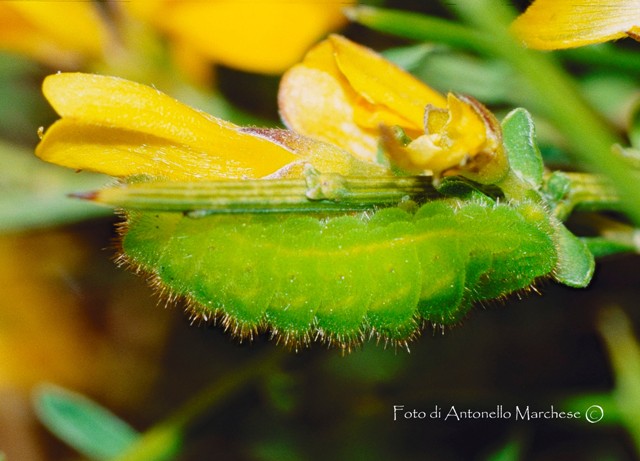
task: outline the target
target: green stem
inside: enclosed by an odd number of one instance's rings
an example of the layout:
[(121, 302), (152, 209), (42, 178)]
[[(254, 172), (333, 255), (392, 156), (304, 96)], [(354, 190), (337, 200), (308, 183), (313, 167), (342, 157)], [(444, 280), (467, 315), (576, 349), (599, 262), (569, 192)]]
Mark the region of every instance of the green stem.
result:
[(582, 239), (587, 245), (596, 258), (621, 253), (640, 253), (640, 229), (637, 229), (627, 224), (610, 218), (602, 214), (590, 214), (577, 215), (571, 222), (582, 228), (589, 229), (599, 236), (595, 237), (586, 237)]
[(631, 232), (625, 235), (617, 235), (612, 238), (602, 237), (585, 237), (581, 239), (595, 258), (599, 258), (618, 254), (631, 253), (638, 253), (638, 246), (634, 240), (637, 240), (637, 232)]
[(545, 178), (545, 190), (548, 202), (557, 218), (561, 220), (566, 220), (574, 209), (585, 211), (595, 211), (620, 210), (622, 206), (622, 199), (610, 182), (605, 177), (588, 174), (578, 173), (554, 172)]
[(487, 54), (493, 54), (494, 42), (492, 37), (482, 32), (445, 19), (405, 11), (379, 8), (367, 6), (358, 6), (345, 9), (348, 18), (372, 29), (417, 41), (430, 41)]
[(297, 179), (249, 180), (209, 182), (160, 182), (138, 183), (75, 195), (76, 197), (127, 209), (179, 212), (228, 213), (311, 212), (327, 212), (369, 209), (376, 206), (396, 204), (406, 197), (421, 201), (440, 196), (433, 186), (431, 177), (423, 176), (401, 177), (346, 177), (341, 175), (307, 172), (306, 177)]
[(165, 420), (144, 433), (137, 443), (115, 461), (165, 461), (173, 459), (178, 455), (182, 448), (186, 431), (201, 417), (222, 401), (258, 379), (272, 372), (276, 368), (286, 355), (276, 348), (270, 355), (251, 360), (236, 370), (229, 373), (217, 380), (170, 416)]
[(600, 67), (609, 71), (621, 71), (636, 75), (640, 74), (640, 56), (639, 52), (619, 48), (607, 43), (595, 46), (590, 46), (559, 51), (558, 54), (560, 58), (571, 61)]
[(640, 411), (640, 345), (634, 336), (629, 319), (621, 309), (614, 307), (610, 307), (601, 313), (598, 325), (599, 331), (603, 338), (608, 351), (615, 378), (615, 387), (613, 394), (621, 419), (635, 442), (636, 449), (640, 454), (640, 421), (637, 416)]

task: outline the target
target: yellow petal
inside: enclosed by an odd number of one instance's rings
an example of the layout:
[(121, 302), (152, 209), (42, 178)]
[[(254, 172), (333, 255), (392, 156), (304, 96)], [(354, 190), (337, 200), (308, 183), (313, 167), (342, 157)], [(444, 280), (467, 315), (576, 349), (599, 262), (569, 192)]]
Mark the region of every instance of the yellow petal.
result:
[(481, 149), (487, 140), (487, 127), (484, 121), (476, 110), (466, 99), (464, 100), (450, 92), (448, 99), (449, 118), (443, 130), (443, 147), (458, 152), (467, 152), (471, 155)]
[(229, 168), (226, 161), (208, 152), (195, 150), (191, 146), (140, 132), (123, 129), (84, 124), (75, 120), (62, 119), (51, 126), (36, 150), (36, 154), (44, 160), (74, 169), (95, 171), (118, 177), (142, 175), (173, 180), (219, 179), (229, 177), (251, 176), (251, 170), (247, 168)]
[(256, 178), (270, 174), (299, 158), (292, 153), (271, 141), (244, 132), (237, 126), (191, 108), (150, 87), (114, 77), (75, 73), (51, 75), (44, 80), (43, 91), (54, 108), (63, 118), (48, 129), (36, 150), (36, 154), (45, 160), (73, 168), (93, 170), (116, 176), (147, 174), (173, 180), (196, 180), (251, 177)]
[(426, 133), (410, 142), (407, 146), (402, 146), (391, 132), (386, 132), (383, 140), (386, 154), (395, 165), (409, 172), (420, 173), (428, 171), (437, 176), (459, 174), (482, 183), (494, 183), (503, 177), (508, 169), (507, 159), (502, 146), (500, 128), (496, 118), (479, 103), (471, 98), (459, 96), (449, 93), (447, 100), (448, 110), (432, 109), (427, 111), (425, 123), (427, 127)]
[(372, 161), (376, 159), (380, 125), (399, 125), (410, 135), (418, 135), (422, 132), (424, 109), (429, 104), (442, 107), (447, 103), (442, 96), (407, 73), (369, 49), (356, 44), (340, 36), (332, 36), (327, 40), (322, 42), (308, 52), (302, 63), (295, 66), (283, 76), (279, 94), (279, 105), (282, 118), (287, 126), (297, 132), (338, 145), (364, 160)]
[(378, 133), (360, 126), (354, 121), (354, 107), (351, 103), (352, 98), (342, 85), (328, 73), (301, 65), (296, 65), (286, 73), (281, 83), (279, 94), (279, 102), (280, 114), (287, 127), (295, 131), (319, 140), (339, 146), (362, 160), (374, 162), (376, 158)]
[[(415, 129), (419, 130), (419, 123), (411, 123), (400, 113), (381, 104), (376, 104), (375, 100), (363, 93), (350, 82), (343, 70), (338, 64), (337, 53), (333, 38), (338, 36), (332, 36), (331, 38), (320, 43), (308, 52), (302, 64), (303, 67), (317, 70), (327, 74), (333, 80), (333, 84), (340, 87), (341, 96), (353, 110), (350, 116), (356, 125), (367, 131), (371, 129), (374, 134), (380, 124), (402, 126), (408, 130)], [(369, 53), (381, 60), (378, 64), (387, 65), (391, 64), (368, 49), (360, 46), (340, 37), (363, 53)], [(289, 84), (281, 84), (281, 93), (285, 92)], [(296, 104), (296, 100), (284, 101), (282, 102)], [(350, 65), (346, 65), (347, 72), (353, 69)], [(354, 80), (360, 80), (356, 74)], [(284, 78), (289, 77), (285, 74)]]
[(329, 39), (333, 46), (336, 62), (341, 71), (354, 90), (367, 101), (372, 104), (383, 107), (405, 119), (406, 123), (396, 123), (401, 127), (422, 129), (425, 106), (431, 104), (437, 107), (443, 107), (447, 104), (444, 97), (405, 71), (388, 61), (378, 54), (341, 36), (332, 35)]
[(40, 2), (8, 1), (0, 3), (0, 48), (25, 54), (47, 64), (59, 67), (76, 65), (81, 59), (100, 57), (107, 42), (107, 32), (95, 5), (90, 2)]
[(637, 31), (640, 24), (640, 0), (615, 0), (611, 1), (593, 0), (536, 0), (512, 25), (512, 30), (517, 37), (521, 39), (526, 46), (538, 49), (561, 49), (587, 45), (625, 37), (630, 32)]
[(373, 163), (360, 161), (337, 146), (300, 135), (290, 130), (263, 128), (244, 128), (243, 131), (268, 139), (284, 147), (300, 156), (304, 160), (300, 162), (293, 162), (275, 173), (273, 177), (300, 177), (304, 169), (304, 165), (308, 163), (314, 166), (318, 171), (336, 173), (349, 176), (361, 176), (365, 177), (390, 174), (387, 168)]
[(133, 13), (151, 22), (175, 39), (189, 44), (200, 53), (212, 60), (235, 68), (262, 73), (280, 73), (299, 60), (310, 46), (327, 32), (335, 29), (347, 22), (340, 10), (354, 2), (350, 0), (337, 2), (332, 0), (305, 0), (274, 2), (264, 2), (251, 0), (185, 2), (179, 1), (131, 2)]
[(449, 111), (446, 109), (437, 108), (430, 105), (425, 109), (424, 121), (425, 123), (425, 133), (428, 134), (438, 133), (445, 129), (445, 127), (449, 119)]

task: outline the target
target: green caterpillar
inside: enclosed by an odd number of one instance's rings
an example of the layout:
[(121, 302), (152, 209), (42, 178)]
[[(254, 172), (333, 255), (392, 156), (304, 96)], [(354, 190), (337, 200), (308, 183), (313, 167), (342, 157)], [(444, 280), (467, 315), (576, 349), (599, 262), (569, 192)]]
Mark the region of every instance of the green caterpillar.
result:
[[(473, 305), (532, 288), (538, 279), (546, 277), (573, 287), (586, 287), (594, 272), (594, 258), (584, 241), (572, 234), (560, 221), (582, 202), (581, 186), (599, 190), (605, 207), (617, 201), (609, 186), (592, 177), (576, 174), (555, 173), (547, 176), (535, 142), (532, 118), (525, 111), (515, 110), (503, 121), (504, 147), (509, 156), (510, 170), (497, 184), (480, 185), (456, 176), (435, 181), (425, 176), (381, 176), (361, 177), (319, 172), (307, 164), (301, 177), (209, 182), (165, 182), (152, 178), (131, 178), (120, 186), (75, 196), (125, 209), (119, 262), (149, 275), (155, 286), (170, 299), (185, 298), (194, 318), (220, 321), (225, 328), (243, 339), (262, 331), (295, 348), (318, 340), (347, 349), (371, 337), (403, 347), (420, 333), (425, 324), (443, 327), (459, 322)], [(587, 208), (598, 206), (587, 201)]]
[(446, 326), (459, 321), (474, 302), (493, 299), (518, 290), (527, 289), (537, 279), (551, 274), (557, 262), (552, 223), (540, 205), (529, 203), (512, 206), (487, 199), (462, 200), (450, 198), (428, 202), (412, 213), (396, 207), (335, 217), (318, 217), (294, 215), (216, 215), (194, 218), (178, 213), (130, 212), (122, 244), (124, 259), (134, 266), (152, 274), (157, 284), (175, 295), (186, 298), (196, 318), (221, 318), (223, 325), (237, 335), (245, 337), (266, 329), (286, 344), (297, 345), (320, 339), (346, 348), (372, 335), (403, 346), (420, 331), (425, 322)]

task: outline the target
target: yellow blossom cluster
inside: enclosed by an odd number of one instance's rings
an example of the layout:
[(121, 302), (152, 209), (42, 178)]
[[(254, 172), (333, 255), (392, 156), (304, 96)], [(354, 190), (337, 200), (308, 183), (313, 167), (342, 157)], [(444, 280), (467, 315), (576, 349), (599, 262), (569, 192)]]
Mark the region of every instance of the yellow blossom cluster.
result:
[[(499, 126), (491, 114), (475, 100), (451, 94), (446, 98), (369, 49), (335, 34), (311, 49), (302, 62), (289, 70), (282, 80), (279, 96), (281, 114), (289, 130), (263, 130), (243, 128), (188, 107), (149, 87), (113, 77), (74, 73), (51, 75), (44, 83), (45, 95), (62, 118), (47, 130), (37, 149), (37, 155), (48, 161), (77, 169), (89, 169), (120, 177), (142, 175), (172, 180), (202, 180), (294, 175), (302, 171), (294, 166), (307, 162), (322, 171), (346, 174), (381, 174), (388, 164), (415, 174), (462, 174), (480, 182), (496, 182), (508, 169), (501, 143)], [(379, 149), (388, 163), (379, 161)], [(388, 135), (395, 129), (402, 137)]]

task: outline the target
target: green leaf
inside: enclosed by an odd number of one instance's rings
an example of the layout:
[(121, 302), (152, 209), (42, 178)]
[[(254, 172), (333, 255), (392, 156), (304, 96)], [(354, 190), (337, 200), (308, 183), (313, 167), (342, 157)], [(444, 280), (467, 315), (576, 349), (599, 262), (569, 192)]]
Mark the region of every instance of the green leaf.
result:
[(68, 444), (84, 455), (93, 460), (108, 460), (120, 455), (136, 442), (139, 437), (138, 433), (127, 424), (105, 409), (82, 395), (70, 391), (57, 386), (47, 384), (40, 387), (36, 392), (34, 398), (34, 405), (39, 420), (53, 433)]
[(443, 43), (455, 47), (490, 53), (495, 46), (493, 37), (449, 20), (417, 13), (398, 10), (379, 8), (363, 5), (345, 9), (345, 13), (350, 19), (374, 30), (404, 38), (420, 41)]
[(116, 458), (116, 461), (169, 461), (176, 458), (183, 446), (184, 436), (182, 428), (177, 425), (169, 423), (159, 425), (145, 433), (137, 439), (136, 443), (130, 446), (129, 449)]
[(502, 122), (503, 136), (503, 141), (509, 160), (511, 168), (520, 178), (536, 188), (542, 184), (544, 169), (543, 159), (536, 143), (535, 127), (531, 115), (525, 109), (519, 108), (509, 113)]
[[(638, 450), (640, 450), (640, 422), (637, 417), (640, 412), (640, 345), (634, 333), (631, 321), (622, 309), (610, 306), (601, 311), (598, 321), (598, 329), (606, 344), (615, 379), (615, 387), (611, 394), (614, 399), (613, 410), (618, 412), (620, 420), (631, 436)], [(605, 419), (608, 419), (609, 408), (603, 406)]]
[(584, 242), (574, 235), (562, 224), (558, 223), (555, 236), (558, 254), (558, 261), (554, 273), (554, 279), (559, 282), (571, 287), (578, 288), (583, 288), (588, 285), (593, 275), (595, 268), (595, 262), (594, 257)]

